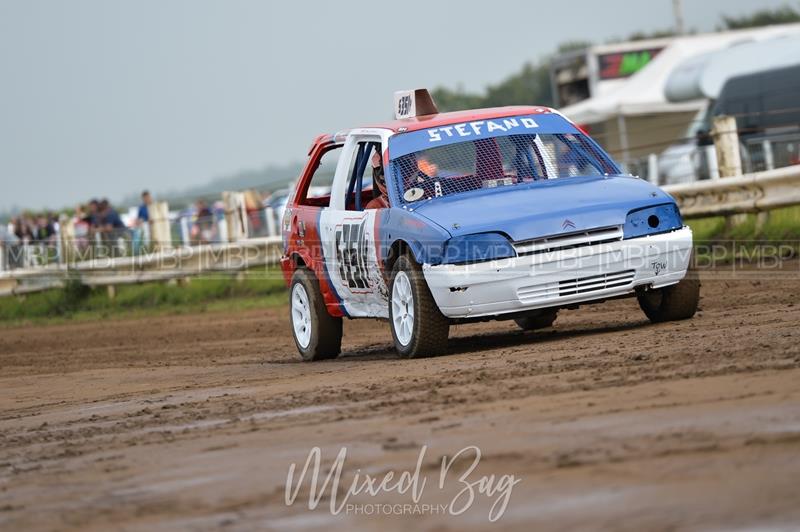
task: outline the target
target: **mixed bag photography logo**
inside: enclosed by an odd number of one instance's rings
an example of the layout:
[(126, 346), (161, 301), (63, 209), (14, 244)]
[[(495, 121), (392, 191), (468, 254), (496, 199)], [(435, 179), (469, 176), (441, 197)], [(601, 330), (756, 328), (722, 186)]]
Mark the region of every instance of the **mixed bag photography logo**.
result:
[(514, 488), (522, 479), (512, 474), (486, 474), (481, 466), (482, 451), (476, 446), (466, 446), (450, 456), (445, 455), (438, 459), (429, 459), (427, 445), (420, 448), (415, 464), (411, 468), (368, 473), (360, 468), (352, 469), (347, 465), (348, 448), (342, 446), (331, 462), (331, 455), (324, 456), (321, 447), (311, 448), (304, 463), (293, 462), (289, 465), (285, 489), (285, 505), (290, 506), (302, 505), (312, 511), (327, 506), (332, 515), (445, 515), (456, 516), (464, 514), (477, 506), (490, 506), (485, 518), (491, 523), (501, 519), (508, 509)]

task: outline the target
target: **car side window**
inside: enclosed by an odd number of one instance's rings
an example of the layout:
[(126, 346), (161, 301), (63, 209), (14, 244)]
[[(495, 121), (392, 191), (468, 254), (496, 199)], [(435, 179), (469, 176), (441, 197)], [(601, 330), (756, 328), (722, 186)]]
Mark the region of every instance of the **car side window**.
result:
[(331, 189), (337, 165), (342, 152), (341, 145), (333, 146), (322, 153), (317, 162), (317, 165), (306, 189), (301, 191), (298, 200), (298, 205), (307, 205), (321, 207), (327, 207), (330, 205)]

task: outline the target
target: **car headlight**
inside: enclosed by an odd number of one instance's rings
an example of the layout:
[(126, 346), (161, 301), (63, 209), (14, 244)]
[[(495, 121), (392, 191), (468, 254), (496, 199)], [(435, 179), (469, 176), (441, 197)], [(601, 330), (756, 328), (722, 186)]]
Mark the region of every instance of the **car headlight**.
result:
[(481, 233), (454, 237), (446, 242), (443, 264), (460, 264), (478, 262), (511, 257), (516, 255), (513, 245), (507, 237), (499, 233)]
[(683, 222), (677, 207), (675, 204), (666, 204), (641, 209), (629, 212), (626, 218), (626, 222), (624, 228), (624, 238), (626, 239), (655, 234), (662, 233), (682, 228)]

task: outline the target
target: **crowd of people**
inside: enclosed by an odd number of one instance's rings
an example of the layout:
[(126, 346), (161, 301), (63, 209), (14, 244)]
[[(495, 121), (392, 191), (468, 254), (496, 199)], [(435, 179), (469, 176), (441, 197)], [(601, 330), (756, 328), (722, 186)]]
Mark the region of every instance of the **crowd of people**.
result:
[(56, 237), (58, 229), (58, 218), (53, 212), (46, 212), (38, 215), (26, 213), (11, 219), (10, 228), (10, 233), (15, 237), (18, 242), (26, 244), (31, 243), (48, 243), (53, 241)]
[(127, 230), (127, 226), (123, 222), (117, 210), (111, 205), (107, 199), (98, 200), (93, 198), (87, 205), (80, 205), (76, 208), (74, 218), (77, 239), (79, 230), (82, 237), (88, 237), (90, 241), (95, 235), (99, 235), (102, 240), (110, 240), (118, 236), (122, 236)]
[[(129, 241), (134, 247), (141, 246), (143, 227), (149, 219), (148, 209), (151, 199), (148, 192), (143, 192), (142, 203), (137, 218), (130, 227), (124, 223), (119, 213), (107, 199), (93, 199), (87, 203), (77, 206), (71, 218), (73, 231), (67, 235), (74, 239), (73, 246), (81, 252), (92, 246), (99, 253), (118, 255), (123, 248), (127, 248)], [(11, 218), (7, 232), (7, 245), (11, 259), (7, 260), (11, 266), (21, 266), (28, 263), (45, 261), (55, 255), (62, 222), (64, 218), (50, 211), (37, 214), (25, 213)]]
[[(0, 269), (35, 266), (59, 260), (59, 253), (65, 252), (70, 258), (75, 251), (79, 258), (138, 255), (152, 247), (153, 237), (151, 223), (154, 206), (150, 192), (143, 191), (138, 209), (124, 210), (122, 215), (107, 199), (95, 199), (79, 205), (70, 213), (58, 213), (50, 211), (39, 213), (26, 213), (13, 216), (7, 226), (0, 226)], [(215, 244), (226, 238), (225, 212), (227, 207), (222, 200), (213, 201), (200, 198), (170, 217), (169, 235), (184, 245)], [(279, 220), (267, 221), (266, 205), (272, 206), (257, 192), (248, 190), (245, 194), (245, 210), (243, 220), (250, 236), (265, 236), (278, 225)], [(165, 238), (159, 225), (159, 238)], [(69, 245), (65, 248), (60, 245), (62, 240)]]
[(0, 250), (3, 254), (0, 258), (0, 265), (7, 267), (17, 267), (28, 265), (47, 263), (54, 254), (55, 244), (58, 238), (59, 224), (57, 215), (51, 212), (45, 212), (38, 214), (26, 213), (13, 217), (4, 232), (0, 236), (5, 244)]
[(113, 255), (127, 252), (128, 242), (131, 246), (131, 250), (135, 255), (142, 248), (147, 239), (145, 232), (150, 219), (149, 208), (152, 202), (152, 197), (148, 191), (144, 191), (141, 196), (142, 202), (138, 209), (136, 218), (130, 223), (126, 225), (119, 213), (110, 203), (107, 199), (98, 200), (94, 199), (85, 205), (80, 205), (76, 208), (73, 221), (75, 244), (78, 249), (84, 249), (90, 245), (95, 246), (100, 245), (107, 252)]
[[(118, 212), (107, 199), (98, 200), (94, 199), (85, 205), (80, 205), (76, 207), (74, 215), (74, 224), (83, 226), (83, 235), (107, 235), (128, 229)], [(9, 225), (11, 234), (15, 236), (18, 242), (23, 244), (34, 243), (50, 243), (57, 236), (59, 228), (59, 218), (57, 214), (52, 212), (44, 212), (39, 214), (26, 213), (13, 217)], [(140, 218), (144, 214), (144, 221), (147, 221), (146, 209), (140, 209)]]

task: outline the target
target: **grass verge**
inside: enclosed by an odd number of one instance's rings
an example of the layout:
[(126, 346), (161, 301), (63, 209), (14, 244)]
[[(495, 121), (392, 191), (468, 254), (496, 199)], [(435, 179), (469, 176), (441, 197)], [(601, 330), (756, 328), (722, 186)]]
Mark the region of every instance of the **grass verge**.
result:
[(28, 321), (43, 321), (52, 322), (106, 318), (113, 316), (131, 317), (219, 310), (235, 310), (276, 306), (286, 302), (286, 288), (280, 272), (276, 269), (262, 270), (245, 272), (239, 279), (236, 275), (192, 278), (189, 282), (181, 284), (157, 282), (132, 285), (118, 285), (114, 299), (109, 297), (106, 287), (89, 288), (78, 283), (69, 283), (63, 288), (25, 295), (0, 298), (0, 324), (15, 324)]
[(765, 212), (761, 216), (754, 214), (739, 215), (727, 218), (723, 216), (691, 220), (686, 223), (692, 228), (696, 250), (699, 255), (713, 254), (716, 262), (723, 262), (743, 258), (750, 260), (757, 259), (765, 254), (782, 258), (796, 257), (800, 252), (800, 206), (793, 206)]
[(728, 223), (724, 216), (690, 220), (686, 222), (692, 228), (695, 240), (702, 241), (719, 241), (728, 240), (784, 242), (800, 240), (800, 206), (795, 206), (777, 209), (764, 213), (763, 222), (759, 224), (758, 215), (754, 214), (741, 215), (738, 219), (734, 218), (735, 223)]

